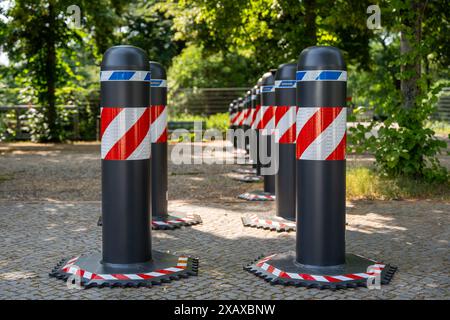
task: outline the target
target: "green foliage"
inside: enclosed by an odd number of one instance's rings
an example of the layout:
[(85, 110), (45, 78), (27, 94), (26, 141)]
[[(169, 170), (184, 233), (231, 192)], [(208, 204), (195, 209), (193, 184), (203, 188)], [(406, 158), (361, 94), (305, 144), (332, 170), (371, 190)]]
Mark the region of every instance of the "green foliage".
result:
[(388, 177), (382, 176), (376, 171), (367, 167), (351, 167), (347, 170), (346, 183), (347, 198), (352, 200), (363, 199), (376, 200), (374, 199), (387, 200), (416, 199), (431, 199), (447, 201), (450, 200), (450, 185), (447, 181), (439, 182), (435, 182), (423, 181), (423, 179), (416, 179), (409, 177)]
[(225, 133), (229, 127), (229, 114), (227, 113), (218, 113), (208, 117), (206, 122), (208, 130), (210, 128), (219, 130), (220, 132)]

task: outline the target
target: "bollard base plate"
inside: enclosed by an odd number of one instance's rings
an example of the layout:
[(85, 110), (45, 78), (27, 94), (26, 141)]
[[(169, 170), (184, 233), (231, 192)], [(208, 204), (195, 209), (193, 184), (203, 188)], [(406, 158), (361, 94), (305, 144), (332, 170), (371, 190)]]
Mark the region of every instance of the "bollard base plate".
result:
[(66, 281), (70, 276), (78, 277), (80, 286), (84, 288), (100, 287), (149, 287), (191, 276), (196, 276), (198, 273), (198, 259), (182, 255), (175, 255), (152, 250), (152, 261), (145, 263), (105, 266), (102, 262), (102, 255), (98, 253), (87, 255), (83, 255), (70, 259), (63, 259), (52, 271), (49, 276)]
[[(397, 268), (388, 264), (378, 263), (372, 260), (353, 254), (346, 254), (346, 264), (338, 267), (326, 268), (322, 267), (304, 266), (294, 261), (296, 256), (294, 251), (276, 254), (265, 257), (261, 257), (251, 264), (244, 267), (244, 269), (262, 278), (266, 281), (272, 284), (292, 285), (300, 287), (335, 290), (340, 289), (362, 287), (367, 287), (368, 278), (380, 277), (380, 284), (388, 284), (392, 278)], [(372, 265), (375, 272), (368, 272), (367, 268)]]
[(256, 174), (256, 172), (257, 170), (253, 168), (236, 168), (238, 169), (234, 169), (233, 172), (243, 174)]
[(164, 215), (160, 216), (152, 216), (152, 229), (157, 230), (171, 230), (185, 226), (190, 226), (200, 224), (203, 222), (200, 216), (196, 214), (178, 214), (177, 212), (176, 216), (171, 215), (165, 216)]
[(240, 176), (232, 177), (232, 179), (240, 182), (253, 183), (257, 182), (261, 182), (263, 181), (263, 177), (262, 176), (250, 175), (244, 175)]
[(237, 196), (240, 200), (241, 199), (249, 201), (274, 201), (275, 199), (275, 195), (263, 191), (257, 190), (258, 191), (248, 192), (244, 193)]
[[(200, 216), (196, 214), (177, 214), (175, 215), (170, 215), (166, 216), (162, 215), (160, 216), (152, 217), (152, 230), (171, 230), (183, 227), (184, 226), (190, 226), (200, 224), (203, 222)], [(97, 223), (98, 226), (102, 226), (102, 216), (100, 216)]]
[(296, 222), (294, 221), (288, 220), (281, 217), (276, 216), (266, 217), (268, 218), (260, 217), (257, 214), (253, 215), (242, 217), (242, 221), (244, 226), (248, 227), (252, 227), (266, 229), (273, 231), (282, 232), (296, 231)]

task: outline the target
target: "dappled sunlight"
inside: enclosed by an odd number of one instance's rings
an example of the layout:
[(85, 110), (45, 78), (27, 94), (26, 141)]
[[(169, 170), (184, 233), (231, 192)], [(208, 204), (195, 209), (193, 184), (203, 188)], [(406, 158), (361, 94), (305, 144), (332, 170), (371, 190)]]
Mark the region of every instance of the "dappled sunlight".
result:
[(391, 233), (401, 231), (407, 231), (407, 228), (394, 225), (393, 224), (395, 220), (393, 217), (390, 217), (371, 212), (363, 215), (365, 218), (361, 219), (361, 215), (354, 215), (347, 213), (347, 222), (348, 220), (347, 230), (352, 231), (356, 231), (367, 234), (378, 233)]
[(0, 280), (9, 280), (9, 281), (13, 280), (17, 280), (28, 279), (37, 277), (37, 274), (33, 273), (34, 272), (18, 271), (13, 271), (15, 272), (10, 272), (0, 273)]

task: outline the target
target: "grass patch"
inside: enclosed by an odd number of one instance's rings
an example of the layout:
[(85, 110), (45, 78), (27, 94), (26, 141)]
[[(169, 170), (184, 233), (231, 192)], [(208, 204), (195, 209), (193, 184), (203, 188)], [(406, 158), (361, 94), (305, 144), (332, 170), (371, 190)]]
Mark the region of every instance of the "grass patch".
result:
[(436, 184), (431, 184), (420, 180), (416, 180), (409, 178), (385, 178), (380, 176), (372, 169), (365, 167), (355, 167), (353, 168), (348, 168), (346, 179), (347, 185), (347, 198), (351, 200), (360, 199), (368, 199), (372, 200), (376, 199), (387, 200), (416, 199), (429, 199), (450, 201), (450, 183)]
[(426, 127), (428, 127), (432, 129), (437, 135), (444, 136), (449, 136), (450, 134), (450, 123), (446, 121), (430, 121), (426, 123)]

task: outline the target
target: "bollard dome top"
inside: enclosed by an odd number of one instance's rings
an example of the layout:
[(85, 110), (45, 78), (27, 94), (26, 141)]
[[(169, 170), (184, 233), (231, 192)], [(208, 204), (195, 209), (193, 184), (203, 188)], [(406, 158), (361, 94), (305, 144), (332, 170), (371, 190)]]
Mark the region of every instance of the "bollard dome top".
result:
[(273, 85), (274, 83), (274, 74), (273, 76), (272, 72), (268, 72), (264, 74), (262, 78), (261, 85)]
[(278, 68), (275, 76), (275, 80), (296, 80), (297, 63), (284, 63), (286, 64), (281, 64)]
[(346, 70), (346, 65), (343, 57), (341, 52), (338, 48), (330, 46), (313, 46), (307, 48), (302, 51), (299, 57), (298, 66), (298, 70)]
[(260, 77), (257, 82), (256, 86), (258, 86), (258, 87), (262, 85), (262, 77)]
[(149, 70), (149, 60), (147, 55), (144, 50), (134, 46), (128, 45), (122, 45), (118, 46), (114, 46), (110, 48), (104, 53), (101, 65), (101, 70)]
[(166, 71), (164, 67), (159, 63), (154, 61), (150, 61), (150, 65), (151, 77), (153, 79), (166, 79)]

